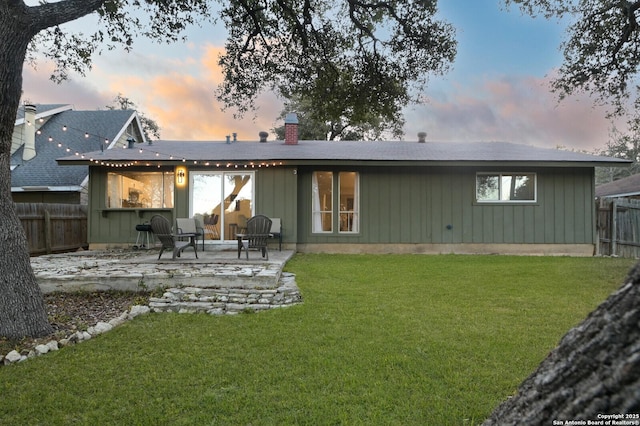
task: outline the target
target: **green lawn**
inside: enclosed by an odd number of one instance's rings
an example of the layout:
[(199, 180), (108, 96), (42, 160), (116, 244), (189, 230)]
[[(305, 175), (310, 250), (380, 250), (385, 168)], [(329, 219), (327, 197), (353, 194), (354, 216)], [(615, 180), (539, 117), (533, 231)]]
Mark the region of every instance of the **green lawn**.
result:
[(295, 273), (305, 304), (268, 312), (221, 317), (201, 315), (149, 314), (88, 342), (0, 370), (0, 424), (175, 425), (329, 425), (455, 425), (480, 423), (500, 401), (514, 392), (518, 384), (529, 375), (569, 328), (576, 324), (619, 286), (635, 261), (627, 259), (544, 257), (385, 255), (296, 255), (285, 269)]

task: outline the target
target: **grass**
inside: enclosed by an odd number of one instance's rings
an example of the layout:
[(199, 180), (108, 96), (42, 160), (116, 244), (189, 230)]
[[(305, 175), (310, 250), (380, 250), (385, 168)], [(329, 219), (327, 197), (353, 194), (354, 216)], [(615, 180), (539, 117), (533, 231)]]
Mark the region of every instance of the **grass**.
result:
[(296, 255), (286, 269), (295, 273), (305, 301), (302, 305), (256, 314), (220, 317), (200, 315), (154, 314), (139, 318), (91, 341), (14, 366), (0, 368), (0, 424), (271, 425), (293, 424), (308, 425), (445, 425), (478, 424), (531, 373), (565, 333), (620, 285), (634, 261), (627, 259), (482, 256), (398, 256)]

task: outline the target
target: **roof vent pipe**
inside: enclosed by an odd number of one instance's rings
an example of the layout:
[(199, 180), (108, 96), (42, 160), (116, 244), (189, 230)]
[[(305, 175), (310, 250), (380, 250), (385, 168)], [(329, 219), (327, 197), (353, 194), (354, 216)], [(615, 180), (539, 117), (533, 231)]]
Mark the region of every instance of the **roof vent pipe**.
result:
[(419, 132), (418, 135), (418, 142), (420, 143), (424, 143), (426, 142), (426, 138), (427, 134), (426, 132)]
[(230, 140), (231, 136), (229, 135), (227, 135), (226, 138), (226, 143), (229, 144), (230, 144)]
[(237, 142), (237, 134), (235, 131), (233, 134), (232, 132), (233, 138), (233, 142)]
[(290, 145), (298, 145), (298, 119), (296, 113), (288, 113), (285, 118), (285, 144)]
[(268, 134), (266, 131), (263, 131), (259, 132), (259, 140), (261, 143), (265, 143), (267, 142)]
[(127, 140), (126, 140), (128, 144), (128, 149), (133, 149), (136, 142), (137, 141), (133, 138), (127, 138)]

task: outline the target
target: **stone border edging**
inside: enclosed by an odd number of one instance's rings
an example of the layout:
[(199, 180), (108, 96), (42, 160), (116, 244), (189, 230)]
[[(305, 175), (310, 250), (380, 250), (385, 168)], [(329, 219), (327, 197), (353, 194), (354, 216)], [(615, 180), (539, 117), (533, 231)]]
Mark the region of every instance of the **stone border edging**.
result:
[(85, 331), (79, 331), (59, 340), (52, 340), (44, 344), (40, 344), (29, 350), (25, 349), (20, 352), (14, 350), (5, 355), (0, 354), (0, 366), (14, 364), (58, 350), (62, 347), (71, 346), (106, 332), (138, 316), (152, 312), (203, 313), (214, 315), (235, 315), (247, 310), (258, 311), (280, 308), (302, 303), (302, 298), (295, 280), (295, 274), (289, 273), (282, 273), (279, 280), (279, 286), (275, 289), (270, 290), (252, 289), (218, 289), (191, 287), (167, 289), (162, 298), (150, 298), (149, 305), (135, 305), (117, 317), (106, 322), (100, 321)]
[(43, 355), (52, 351), (57, 351), (62, 347), (71, 346), (77, 343), (88, 340), (98, 335), (106, 332), (140, 315), (146, 314), (150, 312), (150, 308), (145, 305), (133, 305), (130, 310), (124, 312), (118, 317), (112, 319), (107, 322), (100, 321), (85, 331), (78, 331), (66, 337), (59, 340), (52, 340), (44, 344), (38, 345), (31, 349), (25, 354), (26, 349), (20, 352), (14, 350), (5, 355), (0, 354), (0, 365), (8, 365), (24, 361), (34, 357)]

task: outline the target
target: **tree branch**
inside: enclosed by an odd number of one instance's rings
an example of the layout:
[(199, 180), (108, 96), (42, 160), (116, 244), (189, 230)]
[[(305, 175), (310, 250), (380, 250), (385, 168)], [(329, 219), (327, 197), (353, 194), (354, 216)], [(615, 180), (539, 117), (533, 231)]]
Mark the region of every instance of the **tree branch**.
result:
[[(45, 3), (38, 6), (27, 7), (26, 12), (29, 22), (30, 28), (35, 31), (34, 34), (44, 29), (72, 21), (97, 11), (104, 5), (111, 0), (66, 0), (53, 3)], [(16, 0), (15, 3), (23, 3)]]
[(629, 41), (631, 36), (638, 28), (635, 12), (640, 8), (640, 1), (636, 1), (635, 3), (624, 2), (621, 8), (622, 12), (626, 15), (627, 21), (620, 39), (614, 48), (610, 64), (616, 61), (616, 58), (621, 48)]

